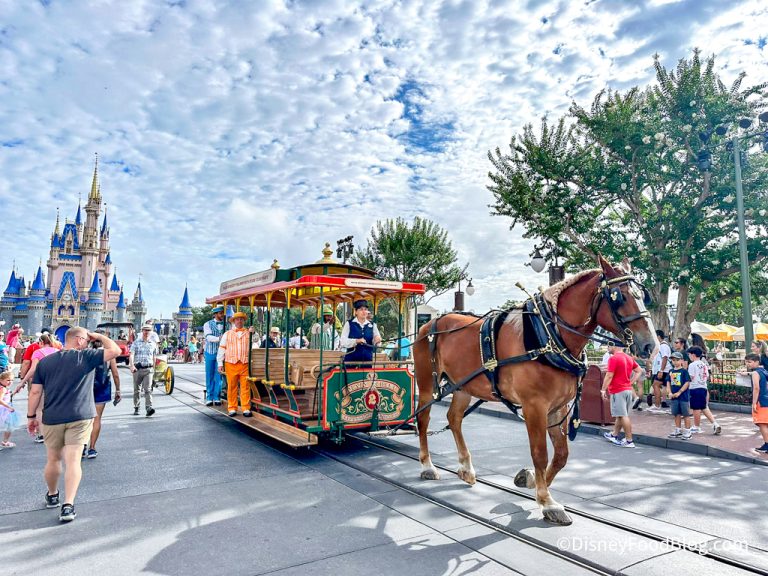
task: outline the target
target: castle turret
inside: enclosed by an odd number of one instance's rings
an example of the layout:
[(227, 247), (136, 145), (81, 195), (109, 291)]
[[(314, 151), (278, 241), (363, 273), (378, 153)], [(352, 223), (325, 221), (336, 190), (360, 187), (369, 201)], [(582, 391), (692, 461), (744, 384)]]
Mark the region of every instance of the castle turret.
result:
[(120, 289), (119, 299), (116, 307), (115, 322), (126, 322), (126, 306), (122, 289)]
[(131, 303), (128, 307), (129, 316), (130, 316), (129, 320), (133, 323), (136, 330), (139, 331), (146, 317), (147, 309), (143, 297), (140, 280)]
[(13, 312), (18, 295), (18, 280), (15, 275), (15, 271), (13, 269), (7, 286), (0, 301), (0, 319), (5, 320), (6, 326), (9, 327), (14, 323)]
[(178, 328), (178, 336), (180, 343), (186, 344), (192, 325), (193, 314), (189, 298), (187, 285), (185, 287), (184, 293), (179, 308), (178, 312), (173, 314), (173, 318)]
[(98, 155), (96, 158), (91, 189), (85, 208), (86, 216), (86, 221), (83, 230), (83, 237), (80, 252), (82, 259), (82, 263), (80, 281), (83, 286), (88, 285), (89, 280), (99, 268), (99, 253), (98, 220), (101, 209), (101, 198), (98, 180)]
[(44, 326), (44, 313), (47, 305), (46, 298), (46, 289), (43, 277), (42, 268), (40, 265), (34, 280), (30, 287), (29, 296), (27, 303), (28, 313), (27, 320), (30, 333), (38, 331)]
[(88, 299), (85, 305), (86, 314), (85, 317), (85, 324), (87, 329), (93, 331), (102, 320), (102, 314), (104, 307), (103, 292), (100, 285), (98, 272), (94, 273), (93, 282), (88, 293)]

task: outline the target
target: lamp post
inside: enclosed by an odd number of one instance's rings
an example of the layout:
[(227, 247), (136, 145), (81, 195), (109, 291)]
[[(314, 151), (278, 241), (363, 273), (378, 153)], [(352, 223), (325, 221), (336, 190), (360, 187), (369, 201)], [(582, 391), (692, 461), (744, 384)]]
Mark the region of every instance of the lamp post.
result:
[[(549, 266), (549, 284), (550, 286), (564, 279), (564, 266), (558, 264), (557, 259), (559, 255), (556, 248), (553, 248), (552, 255), (554, 259), (554, 263)], [(530, 264), (535, 273), (541, 273), (544, 269), (546, 265), (546, 258), (541, 254), (539, 246), (535, 248)]]
[[(463, 278), (460, 276), (458, 283), (458, 288), (454, 295), (454, 305), (453, 312), (463, 312), (465, 303), (464, 298), (464, 293), (461, 289), (461, 282)], [(472, 283), (472, 278), (470, 278), (468, 283), (466, 287), (466, 295), (472, 296), (475, 292), (475, 288)]]
[(353, 238), (351, 235), (344, 238), (337, 240), (337, 251), (336, 249), (337, 258), (342, 259), (342, 263), (346, 263), (348, 258), (353, 254), (354, 251)]
[[(764, 151), (768, 153), (768, 112), (763, 112), (757, 117), (762, 128), (750, 133), (734, 134), (726, 144), (726, 148), (732, 151), (734, 160), (734, 171), (737, 217), (737, 223), (739, 238), (739, 251), (741, 282), (742, 306), (745, 340), (745, 348), (749, 350), (754, 336), (752, 320), (751, 291), (749, 272), (749, 264), (746, 239), (744, 202), (742, 182), (742, 173), (740, 144), (742, 139), (747, 140), (758, 136), (762, 136), (762, 146)], [(711, 153), (706, 147), (712, 134), (712, 130), (698, 134), (705, 146), (698, 154), (698, 167), (703, 172), (708, 172), (711, 168)], [(752, 124), (752, 120), (748, 118), (743, 118), (738, 121), (738, 126), (743, 130), (749, 129)], [(713, 130), (719, 136), (725, 136), (728, 130), (726, 126), (720, 125)]]

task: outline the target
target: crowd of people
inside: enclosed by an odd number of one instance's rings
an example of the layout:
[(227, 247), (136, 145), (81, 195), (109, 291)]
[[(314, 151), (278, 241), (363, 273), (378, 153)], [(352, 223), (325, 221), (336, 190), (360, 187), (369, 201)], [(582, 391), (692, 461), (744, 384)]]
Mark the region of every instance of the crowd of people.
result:
[[(667, 437), (688, 440), (695, 434), (703, 433), (702, 415), (707, 419), (713, 435), (722, 434), (722, 427), (709, 408), (709, 389), (711, 367), (705, 343), (702, 338), (694, 333), (690, 347), (687, 338), (676, 338), (671, 347), (663, 330), (656, 330), (659, 345), (653, 354), (650, 368), (641, 367), (637, 357), (629, 356), (620, 345), (610, 345), (601, 363), (605, 369), (601, 392), (603, 398), (610, 398), (610, 411), (614, 421), (613, 430), (604, 433), (604, 437), (617, 446), (634, 448), (631, 421), (631, 410), (641, 411), (644, 398), (650, 413), (671, 414), (675, 425)], [(745, 368), (740, 372), (750, 375), (752, 382), (752, 404), (753, 422), (758, 426), (764, 443), (754, 449), (759, 453), (768, 453), (768, 348), (765, 342), (755, 341), (745, 359)], [(645, 398), (643, 384), (646, 378), (651, 380), (651, 391)]]

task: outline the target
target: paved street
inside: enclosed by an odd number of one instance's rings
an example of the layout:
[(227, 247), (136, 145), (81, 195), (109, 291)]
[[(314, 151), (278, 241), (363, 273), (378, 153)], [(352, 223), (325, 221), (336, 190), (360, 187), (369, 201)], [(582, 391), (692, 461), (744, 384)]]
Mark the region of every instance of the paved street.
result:
[[(281, 448), (197, 404), (192, 395), (201, 393), (202, 366), (176, 365), (178, 390), (170, 397), (157, 391), (155, 417), (133, 416), (130, 398), (107, 408), (98, 459), (83, 462), (84, 476), (77, 502), (78, 519), (67, 525), (59, 525), (56, 512), (42, 506), (44, 449), (19, 431), (14, 437), (18, 447), (0, 452), (0, 529), (5, 536), (0, 556), (4, 574), (274, 574), (359, 574), (373, 569), (409, 573), (417, 566), (420, 574), (478, 574), (541, 573), (583, 573), (580, 569), (479, 526), (470, 520), (415, 498), (400, 489), (312, 453)], [(768, 550), (768, 521), (762, 513), (768, 468), (645, 445), (629, 451), (616, 448), (596, 436), (582, 435), (572, 445), (571, 461), (554, 483), (555, 496), (562, 502), (602, 516), (631, 521), (652, 531), (710, 540), (722, 538), (748, 543), (752, 561), (768, 569), (763, 550)], [(545, 525), (531, 501), (485, 502), (485, 488), (466, 486), (445, 473), (441, 482), (418, 481), (418, 464), (368, 450), (339, 452), (354, 462), (377, 461), (382, 473), (407, 479), (419, 488), (465, 500), (486, 517), (542, 539), (574, 538), (578, 531)], [(479, 476), (507, 483), (529, 460), (524, 425), (485, 415), (474, 415), (466, 420), (467, 437)], [(673, 551), (662, 562), (631, 554), (621, 561), (626, 573), (655, 574), (673, 568), (676, 575), (700, 573), (707, 569), (692, 552)], [(455, 468), (455, 452), (450, 432), (430, 437), (436, 462)], [(432, 429), (444, 426), (444, 408), (436, 407)], [(416, 446), (415, 437), (398, 437), (398, 446)], [(128, 391), (128, 372), (121, 370)], [(17, 406), (24, 408), (24, 398), (17, 398)]]

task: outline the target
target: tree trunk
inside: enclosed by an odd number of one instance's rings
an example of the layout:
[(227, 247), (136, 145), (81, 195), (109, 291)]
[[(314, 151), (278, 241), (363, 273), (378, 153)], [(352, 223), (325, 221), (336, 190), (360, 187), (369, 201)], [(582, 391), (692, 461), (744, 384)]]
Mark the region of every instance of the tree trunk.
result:
[(650, 312), (651, 314), (651, 318), (656, 329), (664, 331), (666, 335), (669, 331), (669, 319), (667, 311), (667, 304), (669, 288), (668, 287), (657, 284), (654, 291), (655, 292), (654, 297), (657, 304)]

